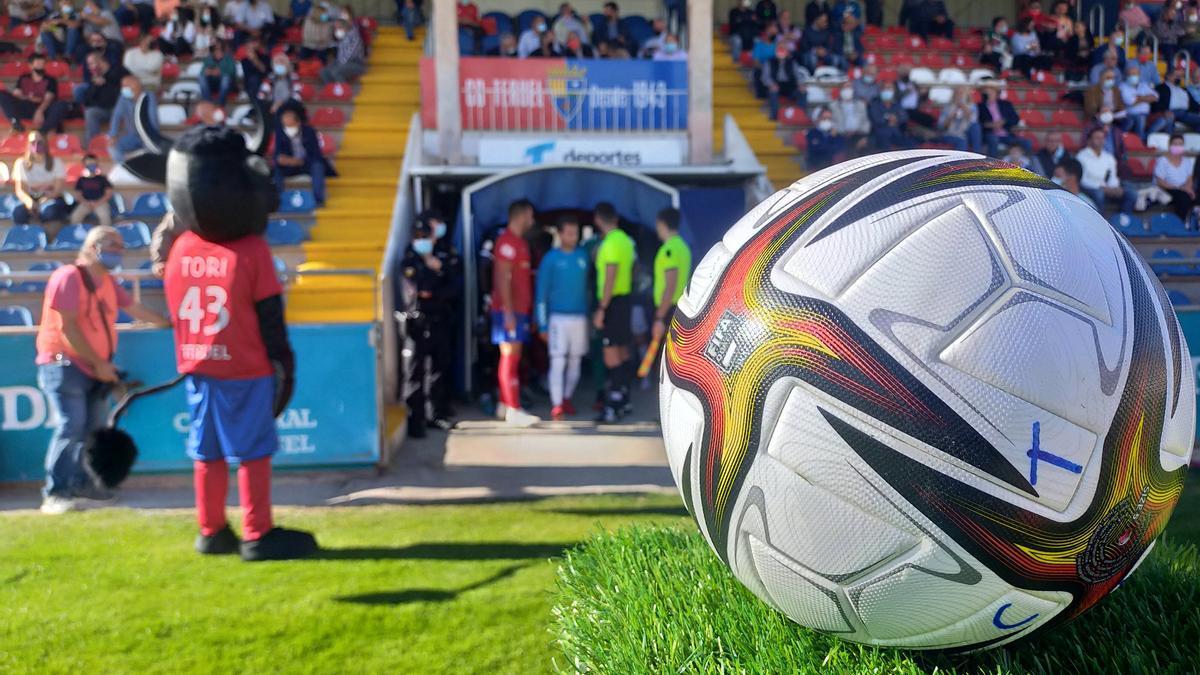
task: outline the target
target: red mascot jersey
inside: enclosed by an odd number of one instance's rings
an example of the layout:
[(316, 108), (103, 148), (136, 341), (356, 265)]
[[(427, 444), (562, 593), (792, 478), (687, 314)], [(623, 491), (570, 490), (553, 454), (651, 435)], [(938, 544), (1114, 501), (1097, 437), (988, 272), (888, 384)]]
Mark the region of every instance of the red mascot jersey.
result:
[(166, 301), (174, 326), (178, 372), (228, 379), (245, 379), (269, 376), (273, 373), (261, 335), (255, 305), (259, 301), (282, 293), (268, 245), (262, 237), (254, 235), (220, 243), (208, 242), (192, 232), (186, 232), (177, 239), (171, 248), (164, 275)]
[(499, 261), (504, 260), (512, 265), (511, 279), (513, 308), (514, 313), (527, 315), (531, 313), (532, 303), (531, 258), (528, 246), (524, 239), (506, 229), (496, 237), (494, 248), (494, 259), (496, 263), (493, 268), (492, 311), (499, 312), (504, 310), (502, 297), (499, 288), (501, 282)]

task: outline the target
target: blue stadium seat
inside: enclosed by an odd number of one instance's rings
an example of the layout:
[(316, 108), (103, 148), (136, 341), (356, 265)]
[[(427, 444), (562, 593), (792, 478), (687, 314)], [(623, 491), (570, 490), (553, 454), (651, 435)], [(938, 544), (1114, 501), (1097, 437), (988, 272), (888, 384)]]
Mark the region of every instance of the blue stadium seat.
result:
[(17, 326), (30, 327), (34, 326), (32, 314), (29, 309), (23, 306), (6, 306), (0, 308), (0, 326)]
[(16, 225), (9, 229), (1, 246), (0, 251), (11, 252), (31, 252), (45, 249), (47, 244), (45, 232), (41, 226), (35, 225)]
[[(1182, 275), (1194, 274), (1194, 267), (1186, 264), (1160, 263), (1151, 262), (1151, 268), (1157, 274)], [(1176, 249), (1156, 249), (1151, 256), (1151, 261), (1172, 260), (1184, 260), (1183, 254)]]
[(465, 27), (458, 28), (458, 39), (460, 50), (460, 55), (467, 56), (477, 55), (477, 48), (474, 31)]
[(116, 323), (121, 324), (130, 324), (134, 323), (134, 319), (122, 309), (118, 309)]
[[(141, 280), (141, 286), (143, 290), (150, 289), (163, 289), (163, 284), (160, 278), (150, 277)], [(146, 260), (138, 266), (138, 269), (143, 271), (150, 272), (153, 266), (153, 260)]]
[(305, 230), (296, 222), (284, 219), (272, 219), (268, 224), (266, 235), (267, 242), (274, 246), (290, 246), (299, 245), (307, 238)]
[(642, 16), (633, 15), (625, 17), (620, 20), (620, 24), (629, 37), (634, 43), (630, 50), (636, 57), (636, 50), (639, 49), (644, 42), (654, 35), (653, 28), (650, 22)]
[(87, 226), (81, 225), (70, 225), (62, 229), (57, 235), (54, 241), (47, 248), (47, 250), (54, 251), (77, 251), (83, 242), (88, 230)]
[(480, 54), (485, 55), (494, 49), (498, 49), (500, 42), (500, 35), (485, 35), (481, 40)]
[(505, 13), (497, 11), (492, 11), (484, 14), (482, 19), (492, 19), (496, 22), (498, 34), (509, 33), (513, 33), (513, 23), (511, 17)]
[(1173, 306), (1179, 307), (1180, 306), (1187, 306), (1192, 304), (1190, 298), (1179, 290), (1167, 290), (1168, 297)]
[(1150, 236), (1149, 232), (1146, 228), (1144, 221), (1136, 215), (1124, 213), (1118, 213), (1110, 216), (1109, 221), (1112, 226), (1127, 237), (1141, 237)]
[[(545, 19), (547, 18), (545, 14), (539, 10), (534, 9), (530, 9), (521, 12), (517, 16), (517, 33), (519, 38), (519, 34), (530, 28), (534, 18), (539, 16)], [(548, 18), (546, 23), (549, 24)]]
[[(44, 291), (46, 285), (45, 281), (23, 281), (12, 285), (12, 291), (16, 293), (40, 293)], [(31, 272), (50, 272), (61, 266), (61, 262), (53, 261), (33, 263), (27, 270)]]
[(280, 196), (280, 202), (279, 213), (296, 214), (309, 214), (315, 209), (316, 205), (312, 192), (308, 190), (293, 189), (283, 191)]
[(14, 194), (10, 193), (0, 197), (0, 219), (11, 219), (12, 213), (16, 206), (20, 204), (19, 200)]
[[(588, 15), (588, 19), (593, 30), (598, 26), (606, 22), (606, 16), (602, 13), (593, 13)], [(590, 35), (586, 37), (590, 40)]]
[(1190, 236), (1194, 233), (1187, 229), (1183, 221), (1173, 213), (1169, 212), (1163, 212), (1152, 216), (1149, 225), (1149, 231), (1153, 234), (1176, 237), (1183, 237)]
[(150, 229), (146, 223), (139, 221), (132, 221), (119, 224), (115, 227), (121, 235), (126, 249), (134, 250), (148, 247), (150, 243)]
[[(10, 288), (13, 283), (11, 279), (5, 278), (0, 278), (0, 290), (6, 290)], [(11, 267), (5, 261), (0, 261), (0, 275), (8, 274), (11, 273)]]
[(161, 218), (166, 212), (169, 204), (164, 193), (160, 192), (149, 192), (138, 196), (131, 210), (123, 212), (122, 216), (126, 218), (149, 219)]

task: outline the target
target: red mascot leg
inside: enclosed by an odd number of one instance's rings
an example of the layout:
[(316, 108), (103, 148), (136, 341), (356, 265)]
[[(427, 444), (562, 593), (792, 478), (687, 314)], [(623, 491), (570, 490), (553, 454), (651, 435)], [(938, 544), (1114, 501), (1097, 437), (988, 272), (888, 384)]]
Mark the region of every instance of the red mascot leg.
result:
[(500, 401), (510, 409), (520, 409), (519, 371), (520, 355), (502, 346), (498, 367), (498, 384)]
[(247, 542), (258, 540), (272, 529), (273, 525), (271, 506), (271, 458), (267, 457), (242, 462), (238, 471), (240, 504), (243, 512), (243, 528), (242, 539)]
[(194, 487), (198, 521), (202, 535), (212, 536), (226, 527), (225, 505), (228, 488), (228, 466), (226, 460), (216, 461), (194, 461)]

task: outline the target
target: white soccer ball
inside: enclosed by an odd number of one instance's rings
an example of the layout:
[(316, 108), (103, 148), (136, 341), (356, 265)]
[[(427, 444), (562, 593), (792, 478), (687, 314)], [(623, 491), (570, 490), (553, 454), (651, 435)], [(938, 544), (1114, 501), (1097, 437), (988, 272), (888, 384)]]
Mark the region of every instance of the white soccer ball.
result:
[(997, 646), (1081, 614), (1127, 578), (1149, 551), (1180, 495), (1194, 439), (1195, 397), (1191, 360), (1166, 293), (1133, 248), (1095, 210), (1049, 181), (1006, 163), (967, 153), (916, 151), (872, 155), (823, 170), (773, 195), (734, 225), (697, 266), (668, 335), (659, 393), (664, 437), (674, 477), (704, 536), (741, 582), (796, 622), (858, 642), (910, 648), (977, 649)]

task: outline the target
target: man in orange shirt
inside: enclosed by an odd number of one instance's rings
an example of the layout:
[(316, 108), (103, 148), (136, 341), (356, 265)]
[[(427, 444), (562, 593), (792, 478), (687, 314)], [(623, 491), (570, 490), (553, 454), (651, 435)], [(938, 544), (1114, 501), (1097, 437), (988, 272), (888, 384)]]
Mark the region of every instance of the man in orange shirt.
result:
[(113, 227), (97, 226), (88, 232), (75, 263), (61, 267), (50, 276), (46, 288), (37, 340), (38, 385), (45, 394), (56, 423), (45, 460), (46, 478), (41, 509), (43, 513), (60, 514), (78, 508), (77, 500), (111, 501), (112, 495), (94, 483), (82, 463), (82, 448), (88, 433), (103, 426), (106, 420), (106, 399), (112, 385), (120, 378), (112, 362), (117, 343), (116, 321), (118, 309), (124, 309), (132, 318), (165, 326), (168, 321), (134, 301), (109, 273), (121, 264), (123, 241)]

